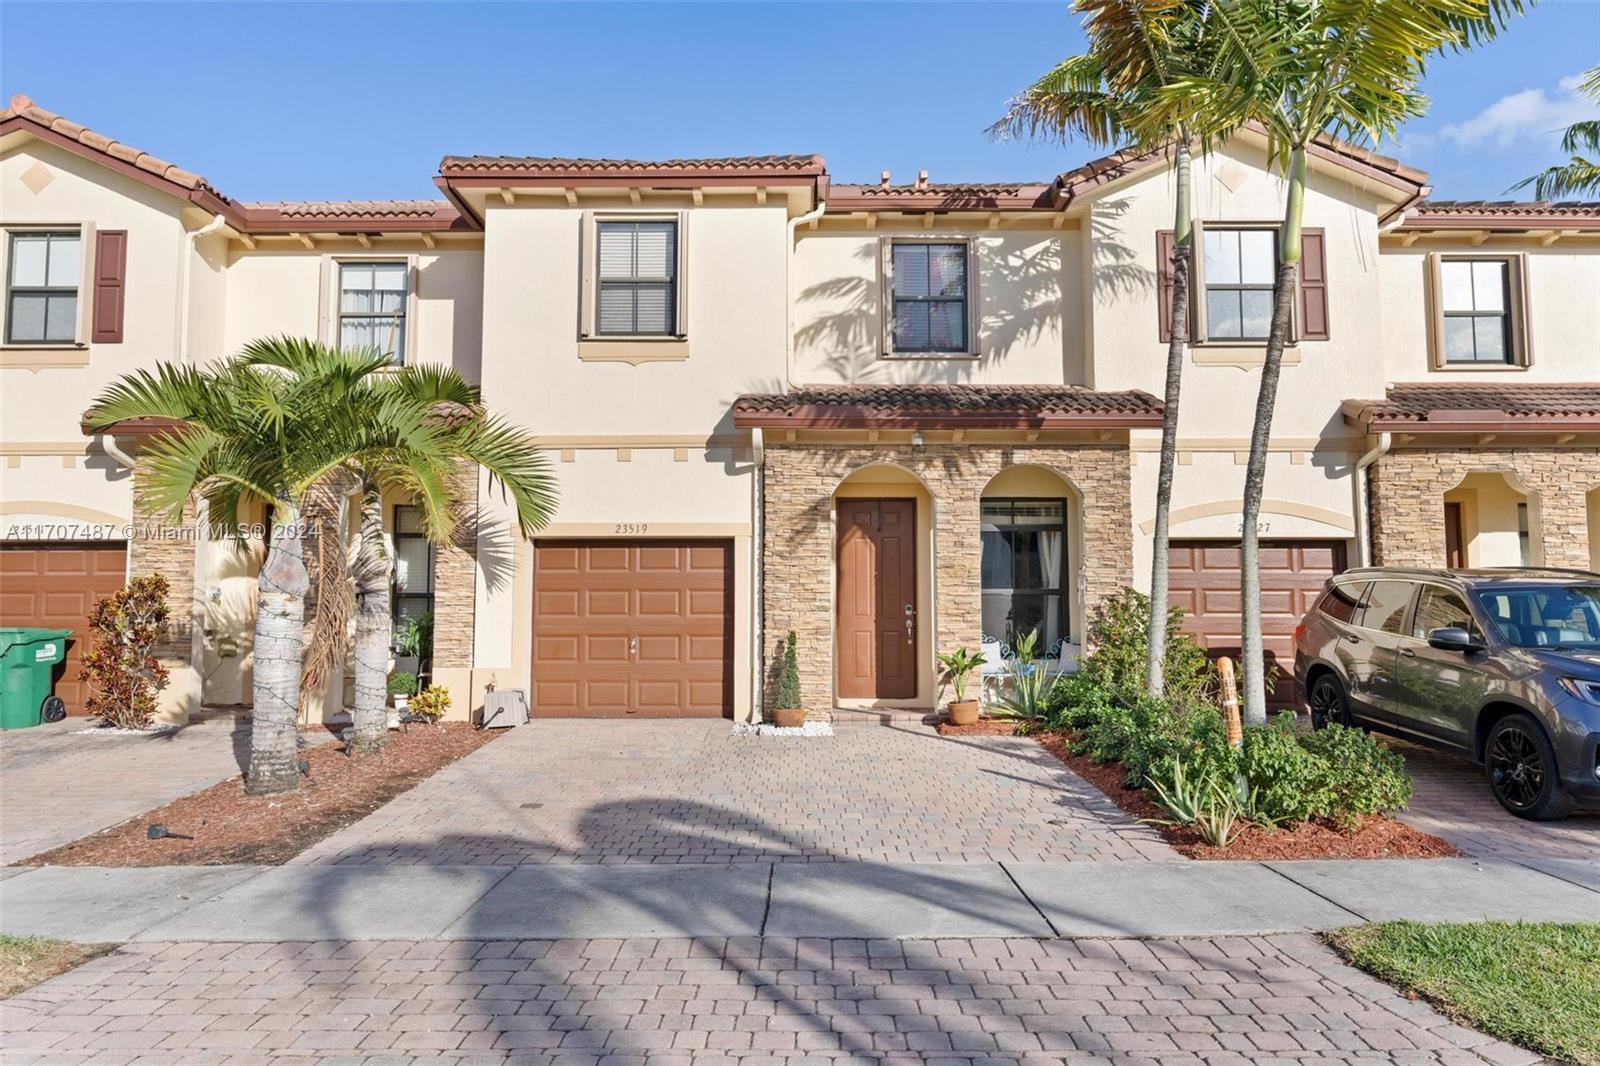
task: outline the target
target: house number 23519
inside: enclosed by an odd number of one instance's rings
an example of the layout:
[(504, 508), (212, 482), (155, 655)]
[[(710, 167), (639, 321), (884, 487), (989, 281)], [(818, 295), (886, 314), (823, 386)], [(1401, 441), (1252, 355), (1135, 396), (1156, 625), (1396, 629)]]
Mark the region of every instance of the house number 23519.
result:
[(645, 523), (620, 523), (615, 525), (615, 535), (642, 535), (647, 533), (649, 526)]

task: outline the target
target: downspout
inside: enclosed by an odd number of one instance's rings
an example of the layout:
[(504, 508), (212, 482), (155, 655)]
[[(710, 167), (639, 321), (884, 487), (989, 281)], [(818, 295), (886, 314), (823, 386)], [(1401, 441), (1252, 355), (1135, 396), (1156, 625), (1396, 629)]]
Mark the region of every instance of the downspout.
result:
[(793, 363), (795, 347), (793, 320), (794, 295), (793, 290), (793, 261), (797, 230), (802, 225), (820, 219), (826, 212), (826, 200), (821, 200), (814, 209), (788, 221), (788, 242), (786, 247), (785, 356), (784, 384), (786, 389), (798, 387), (793, 380)]
[[(763, 513), (764, 507), (764, 434), (760, 426), (751, 429), (752, 466), (752, 578), (751, 605), (752, 656), (751, 713), (753, 722), (760, 722), (763, 716), (764, 669), (763, 664), (764, 629), (763, 603), (764, 583)], [(793, 379), (795, 340), (793, 317), (793, 263), (797, 232), (800, 226), (821, 219), (826, 211), (826, 200), (820, 198), (815, 208), (787, 221), (785, 260), (785, 294), (784, 325), (785, 343), (783, 384), (786, 390), (798, 387)]]
[(221, 229), (228, 222), (222, 214), (216, 214), (206, 225), (187, 234), (187, 243), (180, 269), (180, 314), (177, 353), (178, 362), (184, 363), (189, 361), (189, 327), (191, 300), (190, 280), (192, 259), (195, 255), (199, 239)]
[(763, 565), (764, 457), (764, 431), (760, 426), (751, 429), (752, 477), (752, 585), (751, 716), (751, 722), (760, 722), (763, 717), (764, 672), (762, 654), (764, 637), (762, 608), (764, 571)]
[(1354, 482), (1357, 553), (1359, 566), (1371, 566), (1371, 545), (1368, 514), (1368, 498), (1367, 469), (1391, 449), (1392, 439), (1390, 432), (1380, 432), (1376, 445), (1359, 458), (1356, 465)]

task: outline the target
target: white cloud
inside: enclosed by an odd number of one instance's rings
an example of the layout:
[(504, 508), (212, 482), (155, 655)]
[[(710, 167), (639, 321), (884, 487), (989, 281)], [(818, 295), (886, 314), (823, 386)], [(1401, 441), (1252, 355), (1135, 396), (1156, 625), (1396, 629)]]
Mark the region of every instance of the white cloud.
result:
[(1527, 89), (1501, 97), (1472, 118), (1442, 127), (1436, 136), (1461, 150), (1487, 143), (1500, 149), (1522, 143), (1554, 140), (1568, 124), (1597, 116), (1597, 108), (1576, 93), (1582, 74), (1561, 78), (1555, 93), (1539, 88)]

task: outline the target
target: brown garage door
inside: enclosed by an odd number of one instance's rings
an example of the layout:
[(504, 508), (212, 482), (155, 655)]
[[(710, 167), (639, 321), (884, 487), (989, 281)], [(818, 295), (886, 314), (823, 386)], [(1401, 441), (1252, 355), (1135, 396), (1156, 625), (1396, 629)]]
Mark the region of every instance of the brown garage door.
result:
[[(1275, 706), (1293, 706), (1295, 702), (1293, 675), (1293, 630), (1314, 601), (1326, 578), (1346, 569), (1345, 543), (1341, 541), (1303, 540), (1269, 540), (1260, 544), (1262, 619), (1265, 655), (1268, 666), (1278, 668), (1278, 681), (1268, 700)], [(1240, 651), (1240, 594), (1241, 549), (1238, 542), (1173, 540), (1169, 554), (1171, 601), (1187, 613), (1186, 627), (1213, 656), (1229, 656), (1237, 661)]]
[(533, 668), (533, 715), (547, 717), (711, 717), (732, 715), (732, 544), (716, 541), (543, 541), (536, 545)]
[(86, 715), (87, 686), (78, 680), (80, 660), (88, 637), (87, 618), (96, 601), (119, 590), (125, 582), (126, 548), (121, 544), (0, 544), (0, 626), (34, 626), (74, 630), (64, 662), (56, 667), (54, 692), (65, 701), (68, 715)]

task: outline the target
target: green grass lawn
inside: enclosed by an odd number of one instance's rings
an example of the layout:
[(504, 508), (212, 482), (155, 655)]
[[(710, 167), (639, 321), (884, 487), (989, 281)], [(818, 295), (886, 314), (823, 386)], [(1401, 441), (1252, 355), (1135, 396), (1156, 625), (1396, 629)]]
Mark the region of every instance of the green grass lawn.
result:
[(0, 999), (11, 996), (114, 949), (115, 945), (82, 945), (36, 937), (22, 937), (0, 933)]
[(1539, 1053), (1588, 1066), (1600, 1066), (1600, 925), (1491, 922), (1449, 925), (1391, 922), (1340, 930), (1330, 940), (1352, 963), (1404, 991), (1415, 992), (1460, 1022)]

